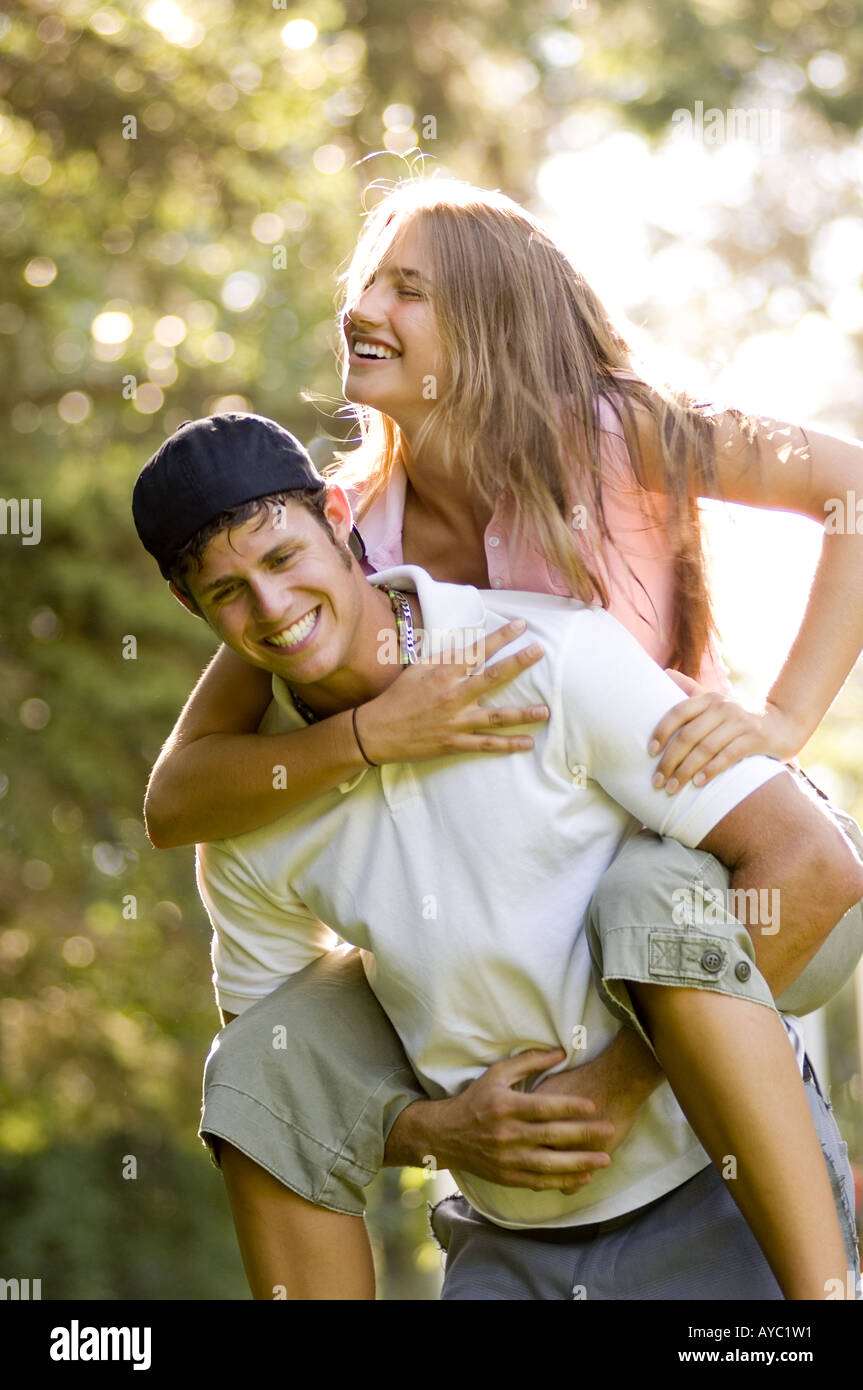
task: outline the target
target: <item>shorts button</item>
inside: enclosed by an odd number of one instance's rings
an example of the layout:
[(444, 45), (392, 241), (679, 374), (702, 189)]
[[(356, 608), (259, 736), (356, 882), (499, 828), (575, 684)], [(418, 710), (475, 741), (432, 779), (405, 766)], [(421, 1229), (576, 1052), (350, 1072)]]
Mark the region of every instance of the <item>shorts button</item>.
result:
[(739, 981), (744, 982), (750, 978), (751, 972), (751, 967), (749, 963), (745, 961), (740, 961), (735, 968), (735, 975)]
[(701, 958), (701, 963), (704, 969), (711, 973), (716, 973), (720, 971), (723, 963), (721, 954), (716, 949), (706, 949)]

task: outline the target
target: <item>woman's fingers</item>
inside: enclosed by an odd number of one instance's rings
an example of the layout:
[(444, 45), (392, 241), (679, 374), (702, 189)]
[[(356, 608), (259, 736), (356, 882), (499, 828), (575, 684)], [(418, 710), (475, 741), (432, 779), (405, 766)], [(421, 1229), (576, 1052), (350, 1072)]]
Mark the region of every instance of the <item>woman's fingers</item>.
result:
[(725, 770), (756, 751), (751, 746), (748, 734), (731, 743), (716, 757), (712, 759), (697, 773), (693, 777), (694, 784), (699, 786), (704, 785)]
[(695, 786), (703, 786), (713, 778), (742, 759), (760, 751), (752, 734), (747, 732), (725, 745), (717, 755), (712, 757), (709, 752), (705, 752), (703, 743), (684, 761), (676, 771), (674, 780), (678, 783), (677, 790), (691, 780)]
[(473, 669), (487, 661), (498, 653), (502, 648), (518, 638), (524, 631), (527, 625), (524, 619), (518, 618), (510, 621), (491, 634), (480, 633), (474, 641), (465, 647), (463, 661), (468, 668)]
[[(717, 698), (715, 694), (706, 694), (687, 699), (677, 704), (667, 713), (653, 731), (648, 747), (649, 755), (654, 756), (670, 742), (686, 724), (711, 707)], [(659, 769), (667, 776), (667, 768), (661, 764)]]
[(519, 618), (512, 620), (491, 634), (480, 633), (476, 639), (465, 646), (463, 656), (459, 666), (463, 674), (469, 674), (484, 666), (484, 670), (477, 673), (477, 678), (486, 683), (486, 688), (491, 689), (541, 658), (544, 653), (542, 648), (537, 642), (524, 647), (493, 666), (489, 665), (490, 660), (504, 648), (522, 636), (527, 625), (524, 619)]
[(547, 705), (535, 705), (520, 707), (479, 706), (476, 710), (470, 712), (476, 716), (478, 724), (485, 722), (492, 728), (504, 728), (526, 723), (547, 722), (550, 713)]
[(500, 707), (482, 702), (542, 658), (545, 651), (538, 643), (528, 644), (489, 665), (489, 659), (525, 634), (526, 622), (516, 618), (489, 635), (479, 633), (475, 641), (467, 645), (456, 661), (448, 651), (444, 659), (431, 655), (404, 669), (387, 689), (364, 706), (364, 748), (371, 762), (416, 761), (466, 752), (511, 753), (533, 749), (534, 741), (527, 733), (501, 733), (504, 729), (545, 722), (550, 716), (547, 704), (528, 704)]
[(530, 735), (496, 733), (495, 730), (527, 724), (548, 722), (549, 714), (548, 706), (504, 707), (491, 707), (472, 705), (463, 710), (459, 719), (460, 728), (455, 735), (454, 748), (458, 751), (526, 751), (533, 748), (534, 740)]
[(517, 652), (507, 656), (475, 675), (469, 677), (479, 688), (478, 693), (489, 693), (512, 679), (544, 657), (544, 648), (538, 643), (532, 643)]
[(761, 750), (758, 716), (733, 702), (723, 700), (684, 724), (663, 754), (653, 778), (653, 784), (672, 794), (699, 773), (704, 773), (711, 762), (726, 750), (744, 740), (744, 746), (738, 750), (732, 761)]

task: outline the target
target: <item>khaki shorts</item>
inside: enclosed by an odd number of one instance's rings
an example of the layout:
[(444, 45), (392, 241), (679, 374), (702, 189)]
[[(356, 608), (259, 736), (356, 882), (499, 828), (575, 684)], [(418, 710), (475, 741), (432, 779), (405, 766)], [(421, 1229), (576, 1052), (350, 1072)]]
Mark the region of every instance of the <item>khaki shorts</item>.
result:
[[(784, 1013), (802, 1016), (823, 1006), (846, 983), (863, 954), (863, 899), (848, 911), (792, 985), (774, 1002), (768, 986), (755, 965), (754, 939), (729, 908), (734, 908), (730, 872), (711, 854), (682, 846), (645, 829), (626, 843), (599, 882), (588, 911), (587, 929), (597, 990), (610, 1012), (635, 1029), (646, 1044), (652, 1046), (638, 1018), (625, 980), (700, 988), (761, 1002)], [(863, 832), (851, 816), (835, 807), (819, 792), (824, 812), (831, 816), (863, 859)], [(760, 918), (751, 929), (755, 938), (761, 930), (772, 935), (781, 925), (773, 896), (764, 890), (759, 903), (750, 903)]]
[(359, 950), (328, 952), (234, 1019), (215, 1038), (205, 1065), (203, 1110), (199, 1133), (218, 1166), (218, 1139), (226, 1139), (299, 1195), (324, 1208), (359, 1215), (365, 1210), (365, 1189), (381, 1169), (386, 1138), (400, 1111), (415, 1100), (429, 1100), (409, 1065), (399, 1039), (367, 983)]
[[(244, 1012), (217, 1035), (207, 1059), (200, 1135), (218, 1166), (218, 1140), (229, 1141), (297, 1194), (327, 1209), (359, 1215), (365, 1210), (365, 1189), (380, 1170), (387, 1137), (399, 1113), (413, 1101), (429, 1099), (413, 1073), (399, 1039), (367, 983), (359, 951), (341, 949), (318, 959)], [(756, 967), (750, 934), (730, 913), (719, 911), (712, 895), (727, 888), (730, 875), (714, 857), (644, 831), (628, 841), (605, 874), (594, 895), (587, 923), (597, 989), (610, 1011), (646, 1038), (624, 983), (626, 979), (710, 989), (774, 1006), (769, 989)], [(863, 904), (849, 912), (779, 1003), (785, 1012), (815, 1009), (840, 988), (863, 952)], [(863, 853), (863, 834), (850, 818), (833, 811), (851, 824), (847, 830)], [(674, 922), (690, 908), (693, 922)]]

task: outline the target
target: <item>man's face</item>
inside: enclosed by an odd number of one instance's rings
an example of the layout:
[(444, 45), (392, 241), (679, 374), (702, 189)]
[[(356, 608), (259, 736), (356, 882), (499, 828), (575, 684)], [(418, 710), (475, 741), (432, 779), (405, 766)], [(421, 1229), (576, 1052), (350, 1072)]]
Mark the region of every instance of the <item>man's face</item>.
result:
[[(318, 683), (349, 666), (359, 629), (364, 577), (333, 542), (320, 522), (302, 505), (288, 502), (284, 507), (271, 509), (262, 525), (259, 518), (214, 537), (205, 550), (200, 571), (187, 574), (187, 585), (204, 617), (223, 642), (244, 660), (282, 676), (291, 686)], [(350, 533), (350, 511), (344, 496), (333, 489), (324, 508), (341, 548)]]

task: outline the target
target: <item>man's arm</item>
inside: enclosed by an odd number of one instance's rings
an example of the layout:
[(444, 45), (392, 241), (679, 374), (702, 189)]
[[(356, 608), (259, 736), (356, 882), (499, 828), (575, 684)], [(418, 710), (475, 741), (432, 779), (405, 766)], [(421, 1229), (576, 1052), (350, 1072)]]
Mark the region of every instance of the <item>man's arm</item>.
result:
[(549, 1052), (533, 1050), (494, 1064), (457, 1096), (443, 1100), (411, 1103), (398, 1116), (387, 1139), (384, 1166), (427, 1166), (431, 1158), (435, 1169), (459, 1168), (496, 1183), (536, 1190), (577, 1191), (596, 1169), (609, 1165), (608, 1151), (614, 1137), (613, 1124), (594, 1116), (596, 1108), (590, 1098), (576, 1094), (523, 1093), (514, 1089), (517, 1083), (562, 1061), (566, 1053), (561, 1049)]

